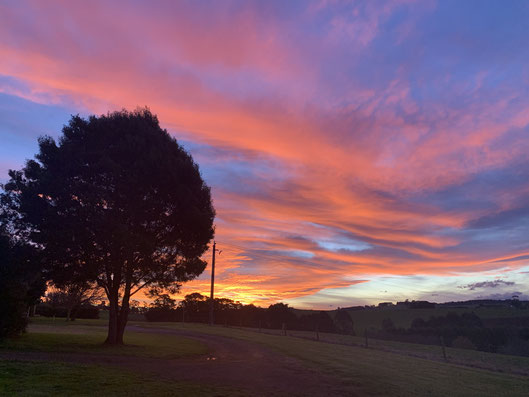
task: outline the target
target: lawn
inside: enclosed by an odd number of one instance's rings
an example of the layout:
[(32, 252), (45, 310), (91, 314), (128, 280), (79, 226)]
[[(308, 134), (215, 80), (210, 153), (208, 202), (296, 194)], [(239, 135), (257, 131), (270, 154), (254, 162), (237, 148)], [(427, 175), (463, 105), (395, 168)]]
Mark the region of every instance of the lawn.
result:
[(103, 396), (191, 396), (236, 395), (241, 395), (236, 390), (215, 388), (204, 385), (198, 385), (190, 383), (165, 381), (129, 371), (120, 370), (103, 366), (68, 364), (53, 362), (34, 362), (0, 361), (0, 396), (34, 397), (49, 396), (59, 397), (80, 396), (92, 396), (96, 394)]
[(37, 319), (29, 327), (29, 332), (17, 338), (0, 342), (0, 349), (23, 351), (34, 351), (93, 354), (127, 355), (134, 356), (163, 358), (168, 359), (179, 358), (208, 353), (207, 346), (195, 340), (173, 335), (154, 335), (127, 331), (124, 338), (125, 346), (107, 346), (103, 345), (106, 335), (106, 329), (102, 320), (88, 320), (71, 322), (59, 321), (51, 322), (47, 319)]
[[(529, 378), (521, 376), (448, 363), (387, 351), (319, 342), (287, 336), (273, 335), (232, 328), (214, 327), (198, 324), (186, 324), (185, 327), (200, 333), (208, 333), (226, 336), (263, 344), (280, 351), (287, 355), (301, 359), (324, 372), (337, 377), (342, 384), (361, 395), (374, 396), (447, 396), (526, 396), (529, 389)], [(152, 327), (161, 326), (172, 328), (181, 327), (181, 324), (167, 323), (160, 325), (144, 323), (144, 326)], [(482, 352), (473, 352), (480, 356)]]
[[(186, 396), (245, 395), (239, 389), (159, 379), (151, 374), (103, 365), (64, 363), (52, 361), (30, 361), (0, 360), (0, 396), (91, 396), (95, 393), (105, 396)], [(162, 360), (170, 360), (206, 354), (208, 350), (207, 346), (195, 340), (174, 335), (160, 335), (130, 332), (126, 332), (125, 338), (126, 346), (104, 346), (106, 331), (103, 320), (82, 320), (68, 323), (62, 320), (35, 318), (27, 333), (18, 338), (7, 340), (0, 342), (0, 353), (31, 352), (52, 352), (88, 355), (129, 356), (133, 359), (152, 358)]]

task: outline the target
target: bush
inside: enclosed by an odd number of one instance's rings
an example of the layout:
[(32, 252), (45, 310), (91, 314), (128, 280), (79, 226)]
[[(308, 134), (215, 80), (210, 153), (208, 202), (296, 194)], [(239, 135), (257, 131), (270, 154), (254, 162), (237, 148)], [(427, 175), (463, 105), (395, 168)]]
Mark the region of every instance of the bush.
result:
[(99, 319), (99, 308), (95, 306), (89, 305), (83, 305), (78, 308), (74, 309), (72, 317), (73, 319), (77, 318), (82, 319)]
[[(163, 307), (154, 307), (148, 309), (144, 314), (146, 320), (150, 322), (176, 322), (181, 317), (181, 311), (178, 311), (175, 309)], [(178, 312), (180, 312), (180, 316), (179, 317)]]
[(338, 309), (334, 319), (335, 327), (338, 332), (342, 334), (355, 335), (353, 321), (350, 316), (348, 312), (344, 309)]
[(46, 317), (66, 317), (67, 313), (67, 309), (63, 307), (55, 307), (49, 304), (45, 303), (42, 303), (37, 305), (35, 312), (35, 314), (40, 315)]
[(6, 233), (0, 230), (0, 338), (15, 336), (23, 332), (27, 325), (28, 306), (34, 304), (35, 300), (39, 298), (43, 291), (44, 285), (40, 276), (36, 254), (33, 248), (20, 244), (14, 244)]
[[(46, 317), (56, 317), (67, 318), (67, 308), (62, 306), (53, 306), (47, 303), (42, 303), (36, 306), (36, 314)], [(89, 305), (83, 305), (72, 310), (72, 319), (78, 318), (81, 319), (99, 319), (99, 308), (95, 306)]]

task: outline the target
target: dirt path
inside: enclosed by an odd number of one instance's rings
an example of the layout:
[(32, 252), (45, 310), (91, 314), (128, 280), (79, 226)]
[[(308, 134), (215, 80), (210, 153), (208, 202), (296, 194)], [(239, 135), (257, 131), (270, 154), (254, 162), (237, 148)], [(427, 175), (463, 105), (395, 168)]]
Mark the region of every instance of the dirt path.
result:
[(186, 330), (153, 329), (132, 326), (127, 329), (136, 332), (174, 334), (198, 340), (206, 344), (210, 348), (211, 354), (190, 359), (163, 359), (101, 355), (86, 355), (69, 353), (27, 352), (0, 352), (0, 359), (34, 360), (41, 361), (61, 361), (91, 364), (101, 364), (123, 367), (169, 380), (185, 381), (243, 389), (251, 395), (260, 396), (352, 396), (340, 386), (340, 382), (332, 377), (321, 374), (301, 361), (285, 355), (253, 342), (239, 340), (221, 336), (202, 334)]

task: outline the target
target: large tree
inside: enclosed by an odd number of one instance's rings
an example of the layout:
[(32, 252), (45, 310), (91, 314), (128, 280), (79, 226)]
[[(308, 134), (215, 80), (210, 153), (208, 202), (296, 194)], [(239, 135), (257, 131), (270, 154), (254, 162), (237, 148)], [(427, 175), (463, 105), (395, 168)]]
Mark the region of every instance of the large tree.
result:
[(5, 186), (4, 202), (9, 203), (17, 235), (41, 248), (50, 279), (56, 284), (94, 282), (106, 292), (110, 308), (107, 344), (122, 344), (124, 331), (127, 321), (131, 296), (145, 288), (154, 293), (165, 289), (176, 290), (181, 283), (192, 279), (202, 273), (207, 264), (201, 258), (214, 234), (213, 222), (215, 214), (209, 188), (202, 179), (198, 166), (187, 152), (164, 130), (160, 128), (158, 120), (148, 109), (140, 109), (133, 112), (122, 111), (85, 119), (75, 115), (64, 128), (58, 142), (47, 136), (39, 139), (39, 153), (20, 171), (10, 171), (10, 180)]

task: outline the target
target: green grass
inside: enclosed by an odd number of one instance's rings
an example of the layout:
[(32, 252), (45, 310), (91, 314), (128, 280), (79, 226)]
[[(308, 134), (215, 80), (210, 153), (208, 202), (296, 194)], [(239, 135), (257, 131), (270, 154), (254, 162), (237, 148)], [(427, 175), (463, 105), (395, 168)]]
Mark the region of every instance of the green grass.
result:
[(91, 396), (95, 395), (106, 396), (206, 396), (225, 395), (242, 395), (238, 390), (200, 385), (184, 382), (173, 382), (160, 380), (130, 372), (101, 366), (68, 364), (52, 362), (36, 362), (0, 361), (0, 396), (36, 397), (41, 396)]
[[(199, 385), (187, 382), (178, 382), (156, 379), (151, 375), (105, 366), (53, 362), (9, 361), (0, 361), (0, 396), (91, 396), (96, 393), (105, 396), (192, 396), (243, 395), (240, 390), (209, 385)], [(165, 360), (182, 358), (207, 353), (208, 349), (206, 345), (195, 340), (174, 335), (159, 335), (127, 331), (125, 335), (125, 346), (105, 346), (106, 328), (103, 320), (81, 320), (73, 322), (59, 321), (51, 319), (38, 319), (31, 324), (27, 333), (18, 338), (0, 341), (0, 351), (77, 353), (84, 355), (99, 355), (130, 356), (132, 360), (150, 357)]]
[[(526, 396), (529, 389), (529, 378), (511, 374), (490, 371), (399, 354), (374, 349), (317, 342), (286, 336), (270, 335), (232, 328), (212, 327), (196, 324), (185, 324), (186, 329), (191, 329), (197, 332), (216, 334), (263, 344), (291, 356), (304, 360), (323, 372), (338, 377), (340, 382), (350, 389), (351, 393), (369, 396), (474, 396)], [(167, 324), (163, 327), (181, 327), (180, 324)], [(143, 324), (149, 327), (159, 325)]]
[[(447, 347), (446, 352), (449, 362), (501, 372), (525, 375), (529, 375), (529, 357), (514, 356), (510, 355), (485, 352), (473, 350)], [(403, 355), (414, 356), (437, 361), (443, 360), (443, 356), (441, 347), (437, 345), (427, 345), (383, 340), (369, 338), (369, 348), (391, 352)], [(365, 337), (325, 333), (319, 333), (320, 341), (328, 343), (357, 346), (365, 346)], [(289, 336), (313, 340), (316, 336), (314, 332), (302, 331), (287, 331)], [(282, 330), (263, 330), (263, 332), (269, 333), (275, 335), (281, 335)]]
[(72, 353), (120, 355), (163, 358), (168, 359), (179, 358), (209, 353), (206, 345), (198, 341), (188, 338), (172, 335), (157, 335), (126, 331), (124, 338), (125, 346), (107, 346), (103, 344), (106, 337), (106, 329), (102, 327), (97, 327), (98, 323), (73, 322), (69, 323), (65, 322), (50, 324), (45, 321), (38, 321), (30, 325), (28, 332), (17, 338), (4, 340), (0, 344), (0, 349), (23, 351), (34, 351)]
[[(449, 358), (457, 363), (439, 362), (441, 355), (438, 347), (394, 342), (372, 340), (370, 349), (336, 343), (363, 343), (363, 338), (328, 334), (319, 334), (322, 339), (331, 338), (327, 344), (297, 337), (259, 333), (249, 330), (209, 326), (201, 324), (185, 324), (185, 329), (196, 333), (220, 335), (261, 344), (302, 360), (316, 369), (337, 378), (337, 382), (352, 394), (371, 396), (526, 396), (529, 389), (529, 378), (510, 373), (516, 370), (529, 370), (529, 359), (458, 349), (447, 349)], [(105, 367), (52, 363), (0, 362), (0, 395), (36, 396), (41, 395), (86, 395), (87, 390), (97, 390), (106, 395), (210, 395), (211, 389), (193, 385), (168, 382)], [(21, 351), (59, 351), (89, 354), (110, 354), (146, 357), (176, 358), (207, 352), (206, 346), (190, 339), (168, 334), (151, 334), (126, 331), (126, 341), (129, 345), (109, 348), (101, 345), (105, 337), (104, 323), (98, 320), (70, 323), (39, 320), (31, 325), (29, 333), (18, 339), (4, 342), (0, 348)], [(134, 324), (149, 328), (181, 328), (183, 324), (134, 322)], [(493, 371), (472, 367), (479, 362), (490, 365)], [(177, 391), (173, 394), (167, 394), (169, 389)], [(310, 333), (298, 336), (311, 337)]]

